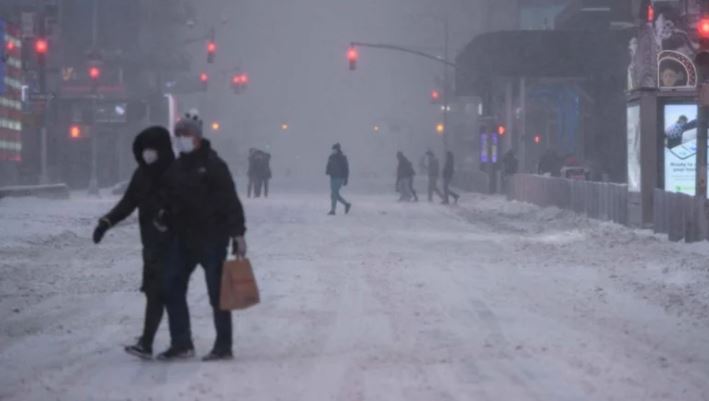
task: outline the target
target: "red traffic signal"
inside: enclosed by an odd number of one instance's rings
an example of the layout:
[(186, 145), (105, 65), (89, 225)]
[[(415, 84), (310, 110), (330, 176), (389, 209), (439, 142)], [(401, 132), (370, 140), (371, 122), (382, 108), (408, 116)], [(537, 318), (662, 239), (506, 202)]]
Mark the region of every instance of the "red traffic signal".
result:
[(100, 68), (96, 66), (93, 66), (89, 68), (88, 74), (92, 81), (96, 81), (100, 78), (101, 74), (101, 72)]
[(540, 144), (542, 142), (542, 138), (541, 135), (538, 134), (533, 137), (534, 144)]
[(497, 132), (500, 136), (504, 136), (506, 132), (506, 127), (503, 125), (498, 125), (497, 130)]
[(431, 99), (433, 103), (436, 103), (440, 101), (441, 99), (441, 95), (439, 91), (437, 90), (432, 90), (431, 95)]
[(705, 17), (704, 16), (697, 24), (697, 33), (700, 39), (705, 39), (703, 40), (709, 39), (709, 18)]
[(349, 69), (353, 71), (354, 70), (356, 70), (358, 58), (358, 54), (357, 49), (353, 46), (351, 46), (348, 51), (347, 53), (347, 57), (349, 62)]
[(655, 9), (653, 5), (651, 4), (649, 4), (647, 8), (647, 22), (649, 23), (653, 23), (655, 20)]
[(8, 40), (6, 44), (6, 51), (8, 52), (12, 52), (15, 48), (16, 47), (14, 42), (12, 40)]
[(207, 62), (209, 63), (213, 63), (215, 58), (217, 47), (216, 43), (214, 41), (210, 40), (207, 44)]
[(48, 49), (48, 43), (46, 39), (40, 38), (35, 41), (35, 50), (38, 55), (44, 55), (47, 53)]
[(235, 93), (241, 93), (243, 90), (247, 85), (249, 81), (249, 76), (245, 73), (236, 73), (232, 78), (232, 87)]
[(205, 91), (207, 90), (209, 78), (208, 74), (204, 72), (202, 72), (199, 77), (199, 79), (201, 86), (202, 90)]

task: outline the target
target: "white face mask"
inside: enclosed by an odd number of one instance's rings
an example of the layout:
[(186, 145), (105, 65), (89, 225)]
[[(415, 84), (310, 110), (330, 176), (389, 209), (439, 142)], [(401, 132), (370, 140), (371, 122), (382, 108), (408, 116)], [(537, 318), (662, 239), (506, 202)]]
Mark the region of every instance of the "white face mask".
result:
[(177, 139), (177, 147), (181, 153), (191, 153), (194, 149), (195, 148), (194, 144), (194, 140), (192, 136), (179, 136)]
[(142, 153), (142, 157), (145, 163), (148, 165), (155, 163), (158, 159), (158, 154), (156, 150), (152, 149), (144, 149)]

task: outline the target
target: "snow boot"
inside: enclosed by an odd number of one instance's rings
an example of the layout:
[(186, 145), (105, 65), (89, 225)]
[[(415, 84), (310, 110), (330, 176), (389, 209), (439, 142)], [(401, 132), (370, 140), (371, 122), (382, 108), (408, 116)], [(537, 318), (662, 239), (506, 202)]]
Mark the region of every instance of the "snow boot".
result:
[(345, 205), (345, 214), (349, 214), (349, 213), (351, 209), (352, 205), (353, 204), (349, 203)]
[(336, 215), (335, 211), (331, 211), (327, 214), (330, 216), (332, 216)]
[(231, 360), (234, 358), (232, 350), (221, 350), (213, 349), (209, 354), (205, 355), (202, 359), (202, 361), (206, 362), (226, 360)]
[(129, 354), (145, 360), (151, 360), (153, 356), (152, 348), (144, 346), (140, 341), (134, 345), (124, 347), (125, 352)]
[(169, 349), (162, 353), (157, 356), (157, 359), (161, 361), (176, 361), (189, 359), (195, 356), (194, 347), (172, 347), (172, 345)]

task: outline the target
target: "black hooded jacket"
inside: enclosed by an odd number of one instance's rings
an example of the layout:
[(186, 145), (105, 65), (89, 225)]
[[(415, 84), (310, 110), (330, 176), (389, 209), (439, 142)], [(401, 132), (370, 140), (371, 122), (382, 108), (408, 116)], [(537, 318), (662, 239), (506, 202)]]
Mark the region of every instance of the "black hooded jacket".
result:
[(397, 177), (397, 182), (403, 179), (415, 176), (415, 172), (412, 163), (404, 156), (399, 154), (398, 158)]
[(331, 178), (348, 180), (349, 176), (349, 165), (347, 157), (340, 150), (336, 150), (329, 158), (326, 168), (326, 175), (329, 175)]
[[(164, 207), (162, 193), (163, 189), (162, 180), (163, 175), (175, 160), (169, 133), (165, 128), (156, 126), (145, 129), (135, 139), (133, 145), (133, 151), (138, 167), (133, 174), (128, 187), (124, 195), (117, 205), (104, 217), (113, 226), (128, 217), (137, 208), (139, 212), (139, 218), (141, 237), (144, 248), (152, 248), (165, 246), (169, 241), (169, 233), (157, 229), (154, 222), (159, 212)], [(145, 149), (153, 149), (157, 151), (158, 157), (157, 161), (149, 165), (144, 162), (142, 154)]]
[(169, 169), (165, 176), (170, 220), (179, 239), (187, 245), (196, 249), (210, 243), (225, 243), (231, 237), (243, 236), (246, 230), (243, 206), (239, 200), (231, 174), (226, 164), (211, 147), (210, 141), (203, 139), (201, 147), (190, 153), (181, 155)]

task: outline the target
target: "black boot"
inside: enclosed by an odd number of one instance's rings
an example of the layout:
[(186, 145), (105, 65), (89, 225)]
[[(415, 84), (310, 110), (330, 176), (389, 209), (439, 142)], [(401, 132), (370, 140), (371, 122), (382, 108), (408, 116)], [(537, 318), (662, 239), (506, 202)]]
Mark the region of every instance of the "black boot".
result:
[(145, 360), (151, 360), (153, 356), (152, 348), (143, 345), (142, 341), (139, 340), (135, 345), (127, 346), (124, 348), (125, 352), (129, 354)]
[(184, 347), (176, 347), (172, 346), (167, 350), (159, 355), (158, 353), (157, 359), (161, 361), (175, 361), (189, 359), (195, 356), (194, 348), (192, 346)]
[(231, 360), (234, 358), (232, 350), (230, 349), (221, 350), (217, 349), (213, 349), (209, 354), (205, 355), (202, 359), (202, 361), (207, 362), (214, 361), (227, 360)]

